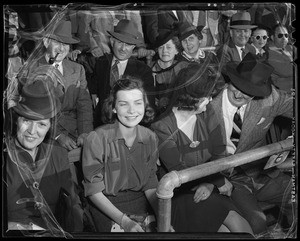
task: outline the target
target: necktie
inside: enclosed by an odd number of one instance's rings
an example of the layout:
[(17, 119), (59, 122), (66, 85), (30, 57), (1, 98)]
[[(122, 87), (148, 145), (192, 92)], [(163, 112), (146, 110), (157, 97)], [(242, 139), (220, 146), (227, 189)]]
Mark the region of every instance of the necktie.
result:
[(244, 48), (241, 48), (241, 51), (242, 55), (241, 53), (242, 59), (246, 56), (244, 55), (246, 55), (245, 50)]
[(234, 145), (237, 146), (239, 141), (242, 127), (242, 122), (239, 112), (239, 108), (238, 108), (234, 116), (233, 121), (233, 127), (232, 131), (231, 138), (230, 138)]
[(111, 87), (119, 78), (119, 73), (117, 64), (119, 63), (119, 60), (115, 60), (115, 62), (111, 68), (110, 83)]

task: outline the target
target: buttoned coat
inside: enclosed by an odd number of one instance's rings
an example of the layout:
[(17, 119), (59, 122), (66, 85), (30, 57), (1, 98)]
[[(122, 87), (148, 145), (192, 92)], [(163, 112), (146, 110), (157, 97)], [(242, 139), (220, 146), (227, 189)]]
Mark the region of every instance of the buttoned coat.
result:
[[(62, 80), (65, 86), (65, 93), (61, 100), (62, 102), (61, 115), (58, 121), (56, 132), (56, 136), (62, 133), (66, 134), (66, 135), (70, 134), (72, 136), (77, 138), (80, 134), (84, 133), (88, 133), (93, 130), (93, 109), (91, 97), (87, 88), (87, 84), (84, 67), (81, 65), (67, 59), (62, 60), (63, 76)], [(48, 64), (44, 56), (42, 56), (33, 66), (38, 67), (44, 65)], [(34, 71), (34, 67), (30, 68)]]
[[(240, 138), (235, 154), (240, 153), (266, 145), (266, 134), (269, 129), (271, 124), (276, 116), (282, 115), (291, 118), (293, 117), (293, 96), (283, 91), (281, 91), (272, 86), (272, 90), (271, 95), (263, 99), (252, 100), (248, 103), (245, 111), (241, 133)], [(218, 94), (207, 106), (208, 122), (209, 120), (209, 113), (214, 112), (218, 121), (220, 122), (221, 130), (223, 138), (224, 143), (226, 143), (226, 136), (224, 120), (222, 106), (222, 99), (223, 91)], [(249, 167), (249, 175), (251, 171), (251, 166), (255, 165), (255, 162), (242, 166), (246, 174)], [(269, 174), (273, 177), (277, 175), (278, 173)]]

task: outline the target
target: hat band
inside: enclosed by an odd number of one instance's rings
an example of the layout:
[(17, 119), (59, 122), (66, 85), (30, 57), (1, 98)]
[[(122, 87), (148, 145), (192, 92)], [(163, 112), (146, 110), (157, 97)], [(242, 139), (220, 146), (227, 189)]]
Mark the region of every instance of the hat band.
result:
[(251, 22), (247, 20), (235, 20), (237, 21), (232, 21), (231, 24), (231, 26), (236, 25), (251, 25)]
[(138, 39), (138, 37), (134, 35), (124, 31), (120, 30), (116, 30), (115, 33), (124, 34), (124, 35), (128, 35), (133, 38), (136, 39)]

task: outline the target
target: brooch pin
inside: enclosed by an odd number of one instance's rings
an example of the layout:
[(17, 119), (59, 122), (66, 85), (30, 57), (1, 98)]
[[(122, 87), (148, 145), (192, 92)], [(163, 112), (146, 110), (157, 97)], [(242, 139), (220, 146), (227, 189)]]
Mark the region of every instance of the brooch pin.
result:
[(188, 146), (192, 148), (196, 148), (200, 143), (199, 141), (192, 141), (190, 145)]

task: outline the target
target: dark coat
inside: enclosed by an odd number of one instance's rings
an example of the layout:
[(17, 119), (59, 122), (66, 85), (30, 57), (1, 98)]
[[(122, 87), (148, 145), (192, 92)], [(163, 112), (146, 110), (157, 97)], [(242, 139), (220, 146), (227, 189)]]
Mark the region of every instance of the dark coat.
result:
[[(110, 78), (111, 66), (113, 55), (111, 54), (106, 54), (106, 55), (99, 57), (96, 61), (95, 65), (94, 72), (91, 84), (91, 94), (95, 94), (99, 98), (99, 102), (95, 108), (94, 123), (94, 128), (102, 124), (101, 117), (101, 110), (104, 100), (109, 96), (111, 88), (110, 83)], [(144, 85), (150, 105), (154, 106), (154, 95), (151, 95), (151, 93), (154, 93), (154, 82), (151, 69), (146, 64), (141, 61), (131, 57), (128, 61), (124, 74), (125, 75), (131, 75), (141, 79), (143, 81)]]

